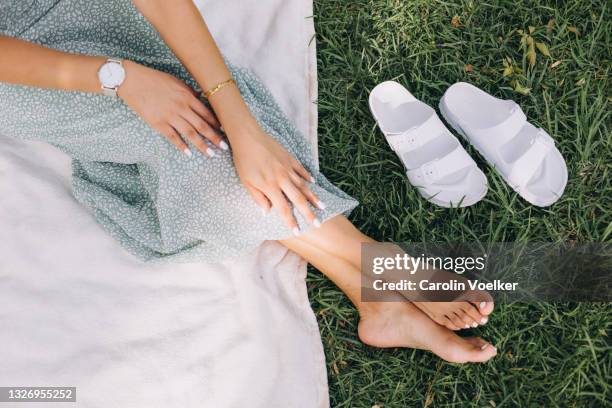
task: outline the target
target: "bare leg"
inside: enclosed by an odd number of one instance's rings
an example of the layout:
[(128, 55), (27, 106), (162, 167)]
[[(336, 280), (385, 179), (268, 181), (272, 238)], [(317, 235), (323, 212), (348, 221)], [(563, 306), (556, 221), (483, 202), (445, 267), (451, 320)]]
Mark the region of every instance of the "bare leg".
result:
[(301, 236), (280, 242), (303, 257), (333, 281), (349, 298), (359, 311), (360, 317), (358, 332), (360, 338), (364, 343), (377, 347), (404, 347), (428, 350), (448, 361), (460, 363), (469, 362), (484, 362), (496, 355), (497, 350), (484, 340), (475, 337), (461, 338), (451, 331), (437, 324), (411, 303), (401, 299), (401, 294), (396, 302), (360, 302), (361, 272), (355, 266), (343, 259), (310, 243)]
[[(322, 224), (320, 229), (312, 228), (296, 239), (346, 262), (359, 272), (361, 267), (361, 243), (377, 242), (360, 232), (349, 220), (342, 216), (338, 216)], [(452, 330), (458, 330), (470, 327), (475, 327), (488, 321), (488, 316), (493, 310), (494, 305), (491, 297), (485, 292), (481, 292), (482, 297), (486, 302), (479, 301), (474, 303), (458, 301), (452, 302), (413, 302), (414, 305), (436, 322)], [(322, 261), (304, 257), (311, 263), (321, 270), (330, 268), (325, 265), (319, 267), (316, 263)], [(451, 279), (459, 279), (458, 275), (444, 272)]]

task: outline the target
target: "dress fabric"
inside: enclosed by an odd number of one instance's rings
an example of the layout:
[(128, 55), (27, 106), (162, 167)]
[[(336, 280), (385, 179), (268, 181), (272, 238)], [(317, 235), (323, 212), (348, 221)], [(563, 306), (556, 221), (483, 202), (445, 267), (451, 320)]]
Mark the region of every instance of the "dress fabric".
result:
[[(291, 237), (292, 233), (275, 210), (264, 216), (241, 183), (235, 171), (231, 151), (216, 150), (216, 157), (207, 158), (191, 145), (192, 159), (179, 151), (120, 100), (96, 94), (36, 88), (0, 83), (0, 131), (7, 136), (27, 140), (43, 140), (72, 156), (73, 192), (77, 200), (91, 210), (98, 222), (131, 253), (148, 262), (173, 261), (186, 262), (197, 261), (218, 262), (253, 249), (265, 240), (277, 240)], [(127, 59), (171, 74), (195, 88), (199, 87), (158, 34), (129, 0), (110, 0), (91, 2), (82, 0), (1, 0), (0, 5), (0, 33), (67, 52)], [(356, 201), (328, 181), (316, 168), (309, 143), (285, 116), (266, 87), (249, 70), (228, 65), (249, 108), (263, 129), (294, 155), (315, 178), (312, 189), (326, 205), (326, 210), (313, 209), (322, 222), (341, 213), (348, 214), (357, 205)], [(300, 214), (293, 210), (302, 231), (311, 228)]]

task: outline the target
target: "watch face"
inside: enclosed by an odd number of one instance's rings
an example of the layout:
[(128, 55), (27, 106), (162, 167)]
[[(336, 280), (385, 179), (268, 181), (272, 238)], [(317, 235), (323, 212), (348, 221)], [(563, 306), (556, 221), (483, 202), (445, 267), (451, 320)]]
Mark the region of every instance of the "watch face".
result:
[(125, 71), (122, 65), (115, 62), (107, 62), (100, 68), (98, 76), (101, 83), (104, 87), (109, 88), (114, 88), (120, 86), (123, 82), (125, 78)]

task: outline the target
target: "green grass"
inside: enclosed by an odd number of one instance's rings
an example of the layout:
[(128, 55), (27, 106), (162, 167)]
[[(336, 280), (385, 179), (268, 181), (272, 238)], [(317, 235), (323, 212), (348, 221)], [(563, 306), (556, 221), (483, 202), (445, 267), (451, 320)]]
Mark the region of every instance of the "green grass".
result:
[[(609, 241), (612, 233), (611, 206), (610, 61), (612, 18), (608, 1), (567, 1), (315, 0), (319, 72), (320, 151), (322, 171), (335, 183), (362, 202), (351, 218), (363, 231), (377, 239), (400, 242), (421, 241)], [(327, 357), (332, 407), (410, 407), (414, 406), (493, 407), (609, 407), (612, 364), (609, 335), (611, 326), (610, 304), (530, 304), (498, 305), (489, 325), (473, 331), (496, 344), (501, 352), (493, 361), (482, 365), (451, 365), (426, 352), (399, 349), (379, 350), (362, 345), (356, 337), (357, 313), (340, 291), (317, 271), (309, 271), (309, 292), (318, 318)], [(436, 207), (424, 201), (408, 183), (402, 166), (377, 129), (367, 107), (368, 92), (380, 81), (396, 79), (422, 100), (435, 107), (446, 88), (456, 81), (469, 81), (499, 97), (515, 99), (533, 122), (551, 132), (568, 164), (569, 180), (564, 196), (553, 206), (544, 209), (531, 206), (515, 194), (476, 154), (477, 162), (489, 178), (490, 188), (485, 200), (470, 208), (449, 210)], [(538, 52), (536, 64), (531, 67), (517, 30), (528, 32), (532, 25), (534, 40), (547, 44), (551, 57)], [(503, 76), (504, 58), (514, 69), (513, 75)], [(531, 90), (525, 95), (514, 91), (516, 82)], [(450, 23), (458, 15), (458, 28)], [(554, 21), (551, 31), (546, 26), (550, 19)]]

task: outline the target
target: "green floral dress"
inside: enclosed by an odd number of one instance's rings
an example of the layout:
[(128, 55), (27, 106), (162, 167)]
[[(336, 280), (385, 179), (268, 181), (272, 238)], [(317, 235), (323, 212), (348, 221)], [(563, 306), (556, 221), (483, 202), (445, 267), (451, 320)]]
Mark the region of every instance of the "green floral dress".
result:
[[(100, 224), (128, 250), (146, 261), (220, 261), (253, 249), (264, 240), (279, 240), (293, 235), (275, 211), (265, 217), (240, 182), (234, 167), (231, 152), (217, 150), (215, 158), (206, 158), (192, 146), (193, 158), (187, 157), (143, 121), (120, 100), (95, 94), (34, 88), (0, 83), (0, 132), (7, 136), (25, 140), (42, 140), (54, 145), (72, 157), (73, 191), (77, 200), (91, 210)], [(136, 9), (130, 0), (84, 1), (80, 0), (1, 0), (0, 5), (0, 33), (67, 52), (127, 59), (174, 75), (196, 89), (196, 84), (155, 30)], [(263, 129), (303, 163), (317, 180), (312, 189), (327, 205), (325, 210), (314, 209), (319, 218), (324, 221), (338, 214), (350, 212), (358, 203), (334, 186), (316, 169), (309, 144), (288, 120), (263, 84), (248, 70), (229, 66), (246, 102)], [(293, 210), (303, 232), (310, 227), (298, 212)]]

